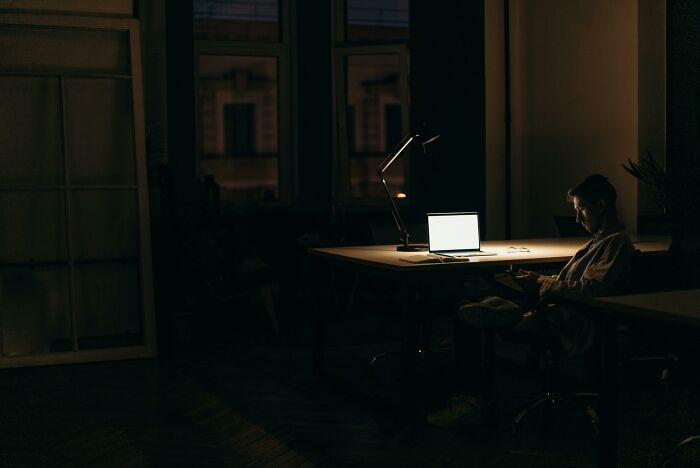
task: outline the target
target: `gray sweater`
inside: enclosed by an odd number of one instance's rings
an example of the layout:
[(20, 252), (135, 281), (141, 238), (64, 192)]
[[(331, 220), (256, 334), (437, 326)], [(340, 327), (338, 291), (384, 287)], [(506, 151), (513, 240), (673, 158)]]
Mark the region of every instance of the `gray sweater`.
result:
[[(623, 228), (597, 234), (578, 251), (565, 266), (557, 276), (541, 278), (540, 295), (552, 293), (585, 298), (617, 293), (615, 289), (625, 270), (634, 251), (634, 246)], [(591, 316), (582, 311), (560, 306), (553, 309), (548, 310), (545, 316), (546, 327), (558, 340), (566, 355), (576, 355), (588, 351), (593, 345), (595, 337), (595, 325)]]
[(579, 297), (592, 297), (615, 293), (614, 289), (622, 274), (625, 270), (634, 251), (634, 247), (625, 230), (621, 229), (597, 234), (578, 251), (563, 268), (558, 275), (541, 279), (540, 295), (551, 293), (562, 293)]

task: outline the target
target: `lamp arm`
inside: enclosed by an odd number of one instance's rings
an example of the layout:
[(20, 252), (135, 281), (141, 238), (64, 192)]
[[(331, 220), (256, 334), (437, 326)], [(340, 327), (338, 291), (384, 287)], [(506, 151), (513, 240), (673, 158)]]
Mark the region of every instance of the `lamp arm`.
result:
[(401, 218), (399, 212), (388, 188), (384, 175), (386, 171), (403, 151), (413, 140), (416, 136), (412, 133), (410, 133), (405, 136), (387, 156), (377, 168), (377, 173), (380, 179), (391, 204), (393, 218), (399, 231), (404, 246), (408, 246), (408, 240), (409, 236)]
[(407, 134), (387, 156), (377, 168), (377, 173), (380, 179), (391, 204), (393, 218), (399, 231), (404, 246), (408, 246), (408, 241), (409, 235), (404, 225), (392, 196), (388, 188), (384, 175), (386, 171), (403, 151), (413, 140), (416, 136), (412, 133)]
[(437, 139), (440, 135), (430, 128), (423, 124), (420, 128), (407, 134), (394, 148), (377, 167), (377, 173), (391, 204), (392, 213), (396, 226), (400, 233), (402, 245), (396, 247), (398, 251), (416, 251), (427, 250), (427, 246), (421, 245), (409, 245), (408, 241), (409, 235), (401, 218), (399, 211), (393, 198), (388, 188), (384, 175), (387, 170), (414, 139), (419, 138), (423, 146), (423, 150), (425, 154), (425, 145)]
[(380, 177), (382, 177), (384, 173), (391, 165), (395, 160), (402, 152), (412, 141), (416, 137), (412, 133), (405, 136), (387, 156), (377, 168), (377, 172)]
[(400, 237), (402, 242), (404, 246), (408, 246), (408, 241), (409, 235), (405, 227), (401, 218), (398, 210), (389, 190), (385, 179), (382, 174), (378, 171), (379, 176), (383, 186), (390, 201), (392, 210), (392, 214), (397, 227), (400, 233)]

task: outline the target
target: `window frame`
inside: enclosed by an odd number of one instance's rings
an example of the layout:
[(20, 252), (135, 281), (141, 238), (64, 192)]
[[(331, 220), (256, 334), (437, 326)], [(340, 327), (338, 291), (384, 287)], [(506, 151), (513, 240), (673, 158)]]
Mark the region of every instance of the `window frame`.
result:
[[(347, 115), (347, 57), (362, 55), (397, 55), (399, 60), (399, 94), (401, 105), (401, 132), (405, 135), (410, 130), (410, 98), (409, 55), (408, 42), (404, 40), (384, 40), (350, 41), (346, 40), (346, 0), (334, 0), (332, 9), (333, 21), (333, 45), (332, 49), (333, 85), (333, 138), (334, 146), (333, 163), (333, 197), (335, 204), (351, 207), (383, 207), (387, 203), (383, 197), (353, 197), (351, 192), (351, 176), (349, 152)], [(402, 160), (404, 165), (405, 179), (404, 186), (405, 192), (410, 194), (410, 162), (404, 153)], [(399, 206), (409, 205), (408, 198), (395, 200)]]
[(222, 212), (226, 212), (226, 206), (236, 207), (258, 206), (269, 207), (291, 205), (292, 201), (294, 173), (294, 159), (292, 131), (292, 83), (290, 29), (292, 20), (290, 0), (279, 0), (279, 30), (280, 36), (278, 42), (205, 40), (199, 39), (194, 40), (193, 49), (193, 56), (195, 123), (197, 129), (196, 160), (195, 173), (198, 179), (202, 178), (199, 138), (200, 121), (199, 106), (199, 58), (203, 55), (242, 57), (274, 57), (277, 61), (277, 87), (278, 97), (277, 108), (278, 156), (278, 199), (271, 201), (256, 199), (222, 201)]
[[(18, 355), (0, 355), (0, 368), (77, 363), (155, 357), (157, 352), (150, 229), (149, 200), (147, 175), (143, 81), (141, 54), (140, 25), (138, 20), (130, 18), (106, 17), (102, 18), (65, 15), (31, 14), (16, 13), (0, 15), (0, 25), (5, 26), (35, 27), (95, 31), (113, 31), (126, 33), (128, 38), (129, 62), (129, 75), (90, 72), (29, 70), (18, 74), (30, 76), (56, 76), (61, 84), (65, 78), (124, 79), (130, 81), (133, 141), (134, 183), (83, 185), (70, 183), (69, 174), (66, 170), (67, 157), (65, 126), (62, 131), (63, 182), (58, 186), (34, 185), (20, 187), (4, 186), (0, 188), (4, 193), (19, 192), (55, 191), (63, 194), (66, 212), (64, 222), (66, 237), (68, 280), (68, 310), (71, 332), (72, 350)], [(76, 276), (77, 259), (72, 246), (75, 226), (71, 217), (71, 192), (80, 190), (118, 191), (125, 190), (134, 192), (137, 205), (137, 221), (138, 255), (137, 264), (141, 329), (143, 343), (123, 346), (99, 348), (79, 347), (78, 342), (78, 302)], [(32, 268), (35, 264), (31, 258), (27, 265), (14, 265), (23, 268)], [(17, 75), (15, 71), (2, 70), (2, 75)], [(106, 259), (105, 263), (121, 263), (125, 260)], [(37, 263), (37, 267), (51, 265), (50, 261)], [(62, 106), (61, 111), (62, 126), (66, 117)], [(105, 259), (91, 258), (92, 261), (104, 261)]]

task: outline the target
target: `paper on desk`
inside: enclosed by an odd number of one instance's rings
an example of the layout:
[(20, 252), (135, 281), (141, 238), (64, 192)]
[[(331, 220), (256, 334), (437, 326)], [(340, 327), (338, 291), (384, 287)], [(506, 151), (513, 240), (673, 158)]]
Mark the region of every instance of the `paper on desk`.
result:
[(400, 260), (412, 263), (453, 263), (468, 262), (470, 258), (457, 258), (453, 257), (441, 256), (428, 253), (430, 254), (420, 254), (412, 255), (405, 257), (401, 257)]

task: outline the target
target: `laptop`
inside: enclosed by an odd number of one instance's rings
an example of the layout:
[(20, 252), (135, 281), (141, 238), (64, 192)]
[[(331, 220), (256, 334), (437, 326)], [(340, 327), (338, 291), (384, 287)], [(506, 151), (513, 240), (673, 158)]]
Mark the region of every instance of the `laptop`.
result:
[(430, 253), (456, 258), (479, 256), (496, 255), (496, 252), (487, 252), (480, 250), (479, 220), (477, 212), (458, 212), (456, 213), (428, 213), (428, 225), (429, 249)]

